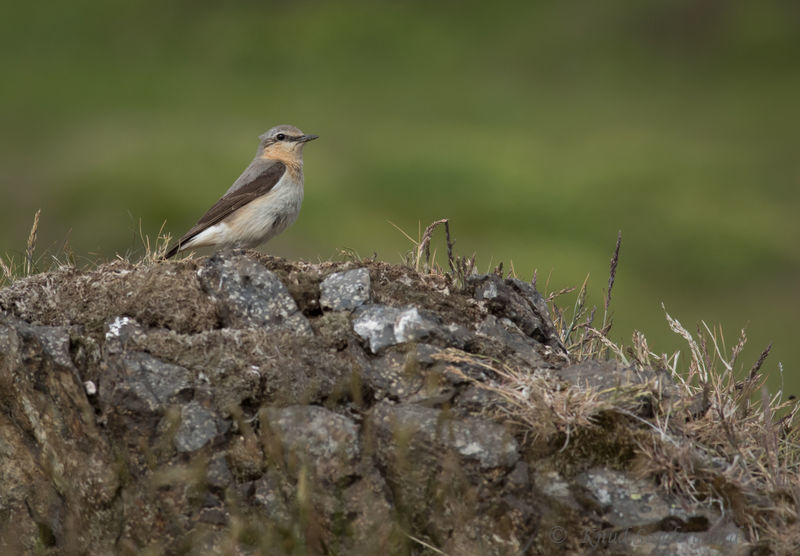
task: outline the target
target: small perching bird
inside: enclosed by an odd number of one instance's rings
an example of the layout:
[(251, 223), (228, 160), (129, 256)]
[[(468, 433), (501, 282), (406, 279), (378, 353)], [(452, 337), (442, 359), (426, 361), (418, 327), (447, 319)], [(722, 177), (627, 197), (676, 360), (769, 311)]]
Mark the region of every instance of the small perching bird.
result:
[(303, 148), (306, 143), (319, 137), (315, 135), (307, 135), (297, 128), (289, 125), (278, 125), (260, 136), (260, 142), (255, 158), (228, 190), (166, 254), (164, 258), (170, 258), (180, 251), (207, 246), (239, 248), (254, 247), (269, 240), (282, 232), (295, 221), (299, 213), (304, 195), (303, 182)]

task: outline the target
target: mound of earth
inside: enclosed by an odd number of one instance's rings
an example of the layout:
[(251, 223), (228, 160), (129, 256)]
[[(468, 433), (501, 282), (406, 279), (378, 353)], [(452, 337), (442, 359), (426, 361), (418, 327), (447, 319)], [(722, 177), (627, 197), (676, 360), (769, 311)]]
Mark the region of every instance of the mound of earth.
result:
[[(408, 268), (373, 261), (298, 263), (251, 253), (228, 253), (204, 259), (143, 265), (118, 261), (87, 271), (68, 268), (20, 279), (0, 293), (0, 553), (16, 553), (369, 554), (536, 554), (558, 552), (731, 554), (744, 541), (742, 530), (714, 510), (669, 497), (653, 481), (634, 475), (636, 420), (650, 416), (654, 404), (670, 403), (670, 376), (599, 361), (571, 362), (553, 329), (544, 300), (530, 284), (496, 275), (473, 275), (457, 287), (450, 276), (421, 275)], [(555, 406), (565, 396), (583, 396), (597, 404), (591, 423), (569, 428)]]

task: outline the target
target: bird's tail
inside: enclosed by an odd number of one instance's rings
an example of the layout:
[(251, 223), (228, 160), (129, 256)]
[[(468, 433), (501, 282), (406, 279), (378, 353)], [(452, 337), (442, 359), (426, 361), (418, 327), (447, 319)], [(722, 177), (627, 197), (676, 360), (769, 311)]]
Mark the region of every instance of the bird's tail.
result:
[(178, 243), (170, 249), (164, 256), (164, 260), (170, 259), (171, 258), (177, 254), (181, 247), (181, 243)]

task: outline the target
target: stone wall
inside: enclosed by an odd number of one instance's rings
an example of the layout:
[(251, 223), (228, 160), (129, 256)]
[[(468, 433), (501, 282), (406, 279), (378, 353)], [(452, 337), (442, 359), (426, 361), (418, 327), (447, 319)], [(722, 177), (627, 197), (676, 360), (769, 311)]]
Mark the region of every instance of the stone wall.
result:
[[(0, 294), (0, 553), (179, 553), (536, 554), (560, 551), (730, 554), (745, 539), (740, 529), (713, 509), (668, 497), (654, 482), (632, 475), (637, 419), (648, 418), (654, 403), (668, 403), (671, 378), (653, 371), (639, 372), (611, 362), (571, 362), (555, 333), (543, 299), (530, 284), (493, 275), (474, 276), (459, 290), (446, 275), (419, 275), (408, 268), (371, 261), (305, 264), (252, 254), (230, 253), (205, 259), (137, 266), (119, 261), (88, 271), (64, 269), (19, 280)], [(590, 422), (569, 427), (557, 416), (551, 398), (566, 393), (598, 402)], [(510, 387), (505, 372), (534, 379), (524, 395), (540, 413), (522, 415), (502, 389)]]

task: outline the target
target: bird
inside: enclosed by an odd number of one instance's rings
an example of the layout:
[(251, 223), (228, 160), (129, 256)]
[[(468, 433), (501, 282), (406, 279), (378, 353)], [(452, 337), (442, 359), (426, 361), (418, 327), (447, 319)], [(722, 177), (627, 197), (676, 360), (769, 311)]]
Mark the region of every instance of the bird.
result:
[(248, 248), (257, 246), (269, 240), (286, 230), (297, 219), (304, 196), (303, 163), (303, 148), (307, 142), (317, 139), (318, 135), (304, 134), (299, 128), (289, 125), (278, 125), (259, 136), (259, 145), (254, 159), (227, 191), (163, 257), (167, 260), (183, 250), (209, 246), (220, 248)]

